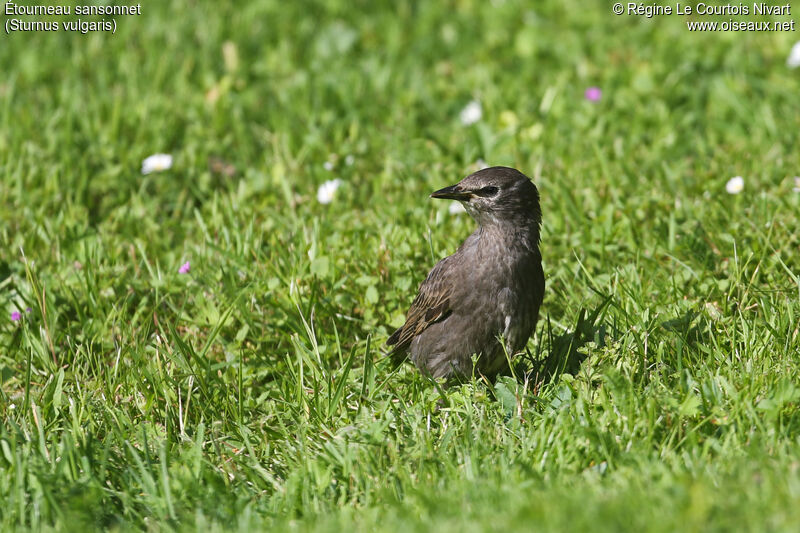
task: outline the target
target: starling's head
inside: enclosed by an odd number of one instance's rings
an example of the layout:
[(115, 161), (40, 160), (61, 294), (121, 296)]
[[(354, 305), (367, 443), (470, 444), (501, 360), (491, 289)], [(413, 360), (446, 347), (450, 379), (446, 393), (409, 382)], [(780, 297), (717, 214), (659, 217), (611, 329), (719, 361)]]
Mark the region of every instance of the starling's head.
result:
[(431, 194), (432, 198), (459, 200), (471, 216), (482, 225), (507, 222), (516, 223), (527, 220), (532, 220), (538, 225), (541, 221), (541, 213), (538, 190), (529, 178), (516, 169), (498, 166), (487, 168), (471, 174), (455, 185), (441, 189)]

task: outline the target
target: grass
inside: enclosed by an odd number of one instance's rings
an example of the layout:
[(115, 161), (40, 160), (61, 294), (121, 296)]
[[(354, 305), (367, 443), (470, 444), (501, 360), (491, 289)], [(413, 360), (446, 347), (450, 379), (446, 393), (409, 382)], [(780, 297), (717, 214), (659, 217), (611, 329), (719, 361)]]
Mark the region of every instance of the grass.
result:
[[(0, 51), (0, 173), (0, 529), (290, 530), (796, 531), (800, 522), (800, 236), (800, 195), (791, 190), (799, 172), (796, 103), (800, 78), (784, 61), (797, 36), (791, 33), (689, 33), (682, 17), (617, 17), (603, 2), (359, 2), (283, 2), (264, 0), (238, 5), (214, 2), (158, 2), (142, 6), (142, 16), (117, 17), (117, 34), (19, 33), (5, 36)], [(472, 231), (473, 222), (426, 195), (470, 173), (478, 160), (518, 167), (538, 183), (544, 204), (543, 245), (547, 290), (540, 327), (530, 343), (532, 379), (472, 382), (445, 390), (406, 366), (394, 373), (380, 351), (388, 333), (399, 323), (426, 271)], [(175, 155), (173, 169), (142, 176), (141, 160), (158, 151)], [(473, 98), (481, 102), (484, 117), (471, 127), (459, 123), (459, 111)], [(336, 177), (344, 182), (329, 206), (316, 202), (317, 186)], [(724, 185), (735, 174), (746, 179), (743, 193), (729, 196)], [(599, 103), (582, 98), (588, 86), (603, 88)]]

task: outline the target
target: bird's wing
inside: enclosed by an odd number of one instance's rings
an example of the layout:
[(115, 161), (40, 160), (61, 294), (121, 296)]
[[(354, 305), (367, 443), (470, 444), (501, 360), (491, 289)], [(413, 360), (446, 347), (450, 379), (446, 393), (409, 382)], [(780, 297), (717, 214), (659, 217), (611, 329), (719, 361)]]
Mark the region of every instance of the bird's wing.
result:
[(447, 257), (439, 262), (431, 271), (426, 279), (421, 285), (417, 296), (413, 302), (407, 314), (405, 323), (390, 336), (386, 344), (394, 347), (389, 355), (401, 355), (406, 351), (413, 339), (431, 325), (448, 317), (451, 312), (450, 302), (452, 293), (451, 270), (449, 263), (451, 257)]

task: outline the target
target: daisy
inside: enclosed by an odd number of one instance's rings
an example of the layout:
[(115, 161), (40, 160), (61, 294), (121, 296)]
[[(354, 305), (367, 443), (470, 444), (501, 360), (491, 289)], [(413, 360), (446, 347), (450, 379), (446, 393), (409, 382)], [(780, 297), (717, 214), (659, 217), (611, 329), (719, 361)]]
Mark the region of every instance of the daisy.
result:
[(471, 125), (482, 119), (482, 107), (480, 101), (474, 100), (468, 103), (462, 110), (459, 115), (461, 123), (466, 126)]
[(329, 204), (332, 202), (334, 195), (336, 191), (342, 183), (342, 180), (338, 179), (329, 180), (323, 183), (319, 188), (317, 192), (317, 199), (319, 203), (324, 204)]
[(173, 158), (170, 154), (154, 154), (143, 160), (141, 171), (145, 175), (155, 172), (160, 172), (172, 168)]
[(725, 188), (728, 193), (733, 195), (738, 194), (744, 189), (744, 179), (740, 176), (735, 176), (728, 181)]
[(794, 44), (786, 61), (787, 66), (790, 68), (795, 68), (800, 67), (800, 40)]
[(461, 202), (457, 201), (452, 201), (448, 209), (448, 212), (452, 215), (457, 215), (466, 212), (465, 208), (464, 207)]

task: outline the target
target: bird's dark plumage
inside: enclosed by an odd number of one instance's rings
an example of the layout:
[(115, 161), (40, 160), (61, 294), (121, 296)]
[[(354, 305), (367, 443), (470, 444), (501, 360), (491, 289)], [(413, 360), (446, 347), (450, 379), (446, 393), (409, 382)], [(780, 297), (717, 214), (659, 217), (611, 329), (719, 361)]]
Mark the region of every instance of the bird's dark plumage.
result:
[(472, 174), (457, 184), (434, 192), (430, 197), (459, 200), (479, 225), (454, 254), (441, 260), (428, 274), (407, 314), (405, 323), (388, 338), (387, 345), (395, 346), (390, 355), (397, 360), (408, 356), (417, 367), (434, 377), (469, 377), (473, 372), (472, 354), (478, 355), (477, 372), (492, 377), (507, 368), (506, 350), (510, 356), (523, 349), (535, 328), (544, 292), (544, 279), (539, 248), (541, 213), (538, 191), (530, 179), (517, 170), (506, 167), (491, 167)]

